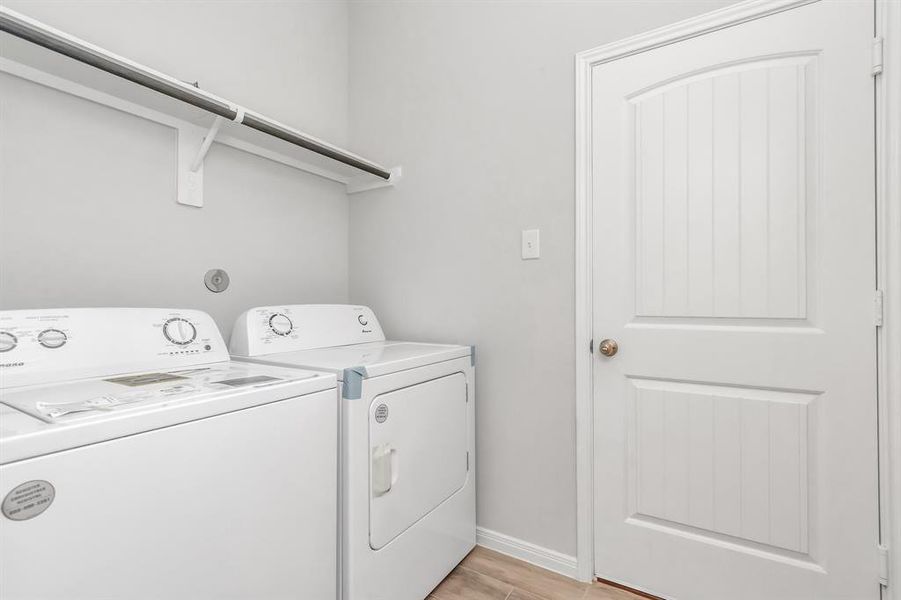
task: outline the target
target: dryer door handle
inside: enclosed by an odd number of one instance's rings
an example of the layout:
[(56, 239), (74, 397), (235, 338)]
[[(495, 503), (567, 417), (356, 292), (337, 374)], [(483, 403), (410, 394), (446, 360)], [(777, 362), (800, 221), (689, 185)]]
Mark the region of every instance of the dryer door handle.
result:
[(398, 468), (397, 449), (388, 445), (381, 445), (372, 449), (371, 479), (373, 497), (379, 497), (389, 493), (396, 482), (398, 478)]

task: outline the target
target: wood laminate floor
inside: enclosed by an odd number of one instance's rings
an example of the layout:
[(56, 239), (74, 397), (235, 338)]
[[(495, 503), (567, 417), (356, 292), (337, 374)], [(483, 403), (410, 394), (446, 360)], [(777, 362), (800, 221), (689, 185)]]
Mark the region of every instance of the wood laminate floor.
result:
[(477, 546), (445, 580), (433, 591), (427, 600), (645, 600), (639, 596), (599, 583), (582, 583), (482, 547)]

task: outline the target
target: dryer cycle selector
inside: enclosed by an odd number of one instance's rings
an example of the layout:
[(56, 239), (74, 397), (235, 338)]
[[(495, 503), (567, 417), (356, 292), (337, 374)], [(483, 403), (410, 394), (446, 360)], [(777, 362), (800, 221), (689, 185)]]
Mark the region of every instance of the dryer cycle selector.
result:
[(364, 326), (368, 325), (368, 320), (364, 317), (363, 313), (358, 316), (358, 321), (360, 325)]
[(62, 347), (67, 341), (67, 336), (63, 331), (56, 329), (46, 329), (38, 334), (37, 341), (43, 346), (50, 349), (54, 349)]
[(189, 320), (179, 317), (175, 317), (166, 321), (163, 326), (163, 332), (167, 340), (177, 345), (185, 345), (189, 344), (195, 340), (197, 332), (195, 326)]
[(17, 346), (18, 340), (16, 336), (11, 333), (3, 331), (5, 332), (0, 332), (0, 352), (5, 352), (13, 350)]
[(269, 319), (269, 325), (271, 330), (276, 334), (282, 336), (288, 336), (293, 330), (293, 324), (289, 317), (282, 313), (273, 313)]

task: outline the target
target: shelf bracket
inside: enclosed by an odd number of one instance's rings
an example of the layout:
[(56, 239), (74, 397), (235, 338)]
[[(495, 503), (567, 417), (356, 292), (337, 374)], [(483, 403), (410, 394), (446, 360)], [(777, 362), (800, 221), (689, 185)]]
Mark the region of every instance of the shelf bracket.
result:
[(210, 148), (224, 121), (224, 117), (217, 116), (206, 135), (205, 135), (198, 151), (190, 167), (190, 170), (195, 173), (202, 167), (204, 159)]
[[(208, 130), (204, 131), (202, 128), (187, 124), (178, 128), (178, 162), (177, 203), (190, 206), (203, 207), (203, 161), (226, 119), (217, 115)], [(242, 122), (244, 115), (244, 109), (236, 107), (237, 114), (234, 121), (238, 123)]]
[(177, 128), (177, 203), (188, 206), (203, 207), (203, 167), (202, 162), (196, 169), (192, 168), (196, 156), (204, 141), (205, 130), (185, 123)]

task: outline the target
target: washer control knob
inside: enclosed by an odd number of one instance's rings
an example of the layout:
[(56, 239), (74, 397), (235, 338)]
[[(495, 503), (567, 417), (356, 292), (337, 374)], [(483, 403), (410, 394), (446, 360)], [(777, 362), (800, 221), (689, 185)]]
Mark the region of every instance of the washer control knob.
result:
[(361, 314), (359, 315), (358, 316), (358, 321), (360, 325), (364, 326), (368, 325), (368, 320), (363, 316), (365, 315)]
[(67, 336), (63, 331), (56, 329), (47, 329), (39, 332), (37, 339), (40, 344), (46, 348), (55, 349), (64, 345), (67, 341)]
[(163, 326), (163, 332), (167, 340), (172, 343), (179, 345), (185, 345), (189, 344), (195, 340), (197, 332), (195, 327), (189, 320), (179, 317), (175, 317), (166, 321)]
[(280, 313), (273, 313), (269, 319), (269, 325), (271, 330), (276, 334), (282, 336), (288, 336), (293, 330), (293, 323), (287, 315)]
[(17, 345), (18, 341), (16, 336), (8, 332), (2, 331), (0, 334), (0, 352), (7, 352), (13, 350)]

